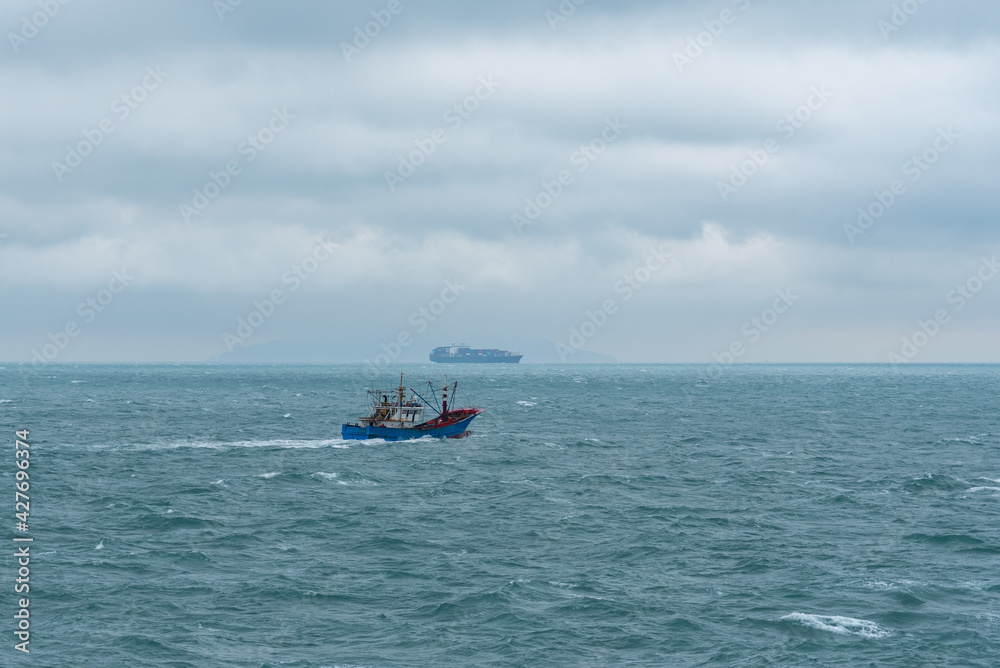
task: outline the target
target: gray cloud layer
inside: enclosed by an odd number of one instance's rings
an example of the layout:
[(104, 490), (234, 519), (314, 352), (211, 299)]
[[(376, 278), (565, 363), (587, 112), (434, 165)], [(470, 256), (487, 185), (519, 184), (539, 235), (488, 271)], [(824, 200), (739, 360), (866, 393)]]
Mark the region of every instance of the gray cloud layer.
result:
[[(286, 298), (245, 341), (250, 345), (285, 339), (323, 340), (340, 360), (372, 358), (403, 331), (415, 337), (399, 359), (424, 359), (428, 348), (458, 340), (506, 348), (569, 340), (609, 298), (617, 307), (581, 346), (626, 361), (709, 361), (739, 342), (739, 361), (884, 361), (941, 308), (950, 318), (912, 357), (916, 361), (1000, 361), (994, 345), (1000, 289), (988, 279), (959, 309), (952, 290), (974, 279), (984, 257), (1000, 252), (996, 220), (999, 7), (984, 1), (894, 2), (517, 2), (494, 4), (391, 2), (71, 2), (18, 0), (0, 8), (6, 43), (0, 75), (0, 271), (6, 311), (18, 320), (0, 333), (0, 359), (28, 360), (71, 322), (80, 327), (57, 360), (202, 360), (227, 351), (224, 339), (276, 289)], [(419, 333), (410, 316), (433, 302), (450, 278), (467, 289)], [(90, 320), (86, 300), (96, 298), (122, 266), (135, 278)], [(780, 288), (800, 297), (765, 330), (750, 323), (771, 307)], [(379, 18), (384, 24), (367, 44), (355, 34)], [(650, 248), (670, 258), (647, 275)], [(325, 239), (331, 255), (316, 260), (317, 239)]]

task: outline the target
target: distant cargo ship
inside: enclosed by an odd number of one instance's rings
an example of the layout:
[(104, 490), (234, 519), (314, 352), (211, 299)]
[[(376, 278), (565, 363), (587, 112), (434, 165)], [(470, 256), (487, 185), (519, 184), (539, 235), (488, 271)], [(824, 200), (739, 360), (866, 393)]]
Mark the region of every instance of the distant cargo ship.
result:
[(440, 363), (506, 363), (515, 364), (519, 362), (523, 356), (519, 353), (496, 349), (473, 349), (461, 344), (444, 347), (437, 347), (431, 352), (429, 357), (430, 361)]

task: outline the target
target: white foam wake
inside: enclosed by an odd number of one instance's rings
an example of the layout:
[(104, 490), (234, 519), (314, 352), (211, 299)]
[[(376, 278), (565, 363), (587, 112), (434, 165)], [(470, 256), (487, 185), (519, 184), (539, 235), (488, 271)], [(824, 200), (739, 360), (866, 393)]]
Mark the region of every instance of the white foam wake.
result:
[(867, 638), (878, 639), (888, 637), (891, 633), (872, 621), (840, 616), (827, 616), (795, 612), (781, 618), (782, 621), (792, 621), (819, 630), (844, 635), (855, 635)]
[(233, 441), (228, 442), (220, 441), (181, 441), (164, 443), (142, 444), (136, 444), (133, 448), (139, 450), (165, 450), (181, 448), (202, 448), (220, 450), (234, 448), (267, 448), (312, 449), (325, 448), (346, 449), (350, 448), (349, 441), (337, 438), (333, 439), (305, 440), (299, 439), (284, 439)]

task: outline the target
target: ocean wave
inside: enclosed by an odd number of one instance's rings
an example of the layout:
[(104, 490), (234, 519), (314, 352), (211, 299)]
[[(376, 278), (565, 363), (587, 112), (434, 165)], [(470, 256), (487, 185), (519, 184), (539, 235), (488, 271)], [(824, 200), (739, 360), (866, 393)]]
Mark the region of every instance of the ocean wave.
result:
[(973, 493), (983, 491), (991, 491), (1000, 492), (1000, 487), (986, 486), (979, 486), (973, 487), (965, 491), (968, 493)]
[(934, 474), (928, 473), (923, 476), (911, 480), (903, 484), (903, 491), (910, 493), (919, 493), (931, 491), (957, 491), (967, 487), (968, 482), (953, 477), (945, 474)]
[(939, 439), (937, 443), (961, 443), (971, 445), (982, 445), (982, 440), (976, 436), (971, 436), (969, 437), (952, 437)]
[(318, 472), (311, 475), (314, 478), (320, 478), (333, 481), (340, 485), (365, 485), (378, 486), (379, 483), (365, 478), (354, 472), (348, 472), (342, 477), (336, 473)]
[(956, 533), (954, 534), (935, 534), (913, 533), (902, 536), (904, 539), (918, 541), (938, 545), (967, 545), (980, 546), (985, 545), (984, 541), (967, 534)]
[(258, 477), (268, 479), (275, 477), (281, 473), (279, 472), (269, 472), (267, 473), (259, 474), (254, 477)]
[(815, 629), (842, 635), (854, 635), (874, 639), (880, 639), (890, 636), (891, 632), (872, 621), (848, 617), (819, 615), (795, 612), (781, 618), (781, 621), (792, 622)]

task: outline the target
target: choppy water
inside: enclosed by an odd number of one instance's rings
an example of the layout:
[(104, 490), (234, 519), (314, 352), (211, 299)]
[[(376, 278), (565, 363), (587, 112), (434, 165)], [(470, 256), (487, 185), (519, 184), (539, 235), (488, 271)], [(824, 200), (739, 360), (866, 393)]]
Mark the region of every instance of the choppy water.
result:
[[(75, 366), (0, 369), (0, 424), (9, 434), (0, 485), (13, 488), (13, 429), (32, 430), (32, 655), (15, 657), (9, 620), (0, 664), (50, 666), (326, 666), (455, 665), (996, 666), (1000, 655), (1000, 367), (775, 366), (734, 368), (706, 376), (702, 367), (660, 366), (404, 367), (410, 380), (461, 377), (459, 401), (486, 407), (467, 439), (394, 443), (340, 441), (339, 425), (363, 411), (365, 379), (361, 367)], [(6, 584), (0, 605), (11, 621), (16, 596)], [(0, 580), (13, 582), (13, 559), (0, 562)]]

